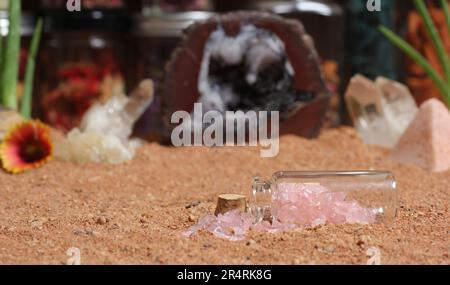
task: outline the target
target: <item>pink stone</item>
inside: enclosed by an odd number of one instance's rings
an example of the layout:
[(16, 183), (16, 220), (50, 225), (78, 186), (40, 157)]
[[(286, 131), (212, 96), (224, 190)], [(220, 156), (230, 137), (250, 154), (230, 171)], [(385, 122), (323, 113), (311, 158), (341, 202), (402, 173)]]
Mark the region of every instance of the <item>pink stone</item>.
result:
[(253, 217), (248, 213), (242, 213), (238, 210), (237, 210), (226, 213), (225, 215), (220, 214), (217, 216), (209, 215), (203, 218), (195, 225), (182, 234), (188, 238), (194, 235), (201, 230), (206, 230), (211, 233), (218, 237), (230, 240), (231, 241), (237, 241), (245, 239), (245, 235), (252, 225), (253, 221)]
[(320, 185), (310, 184), (304, 184), (284, 183), (278, 185), (278, 192), (274, 197), (271, 209), (274, 218), (283, 224), (294, 224), (300, 227), (315, 227), (326, 224), (365, 223), (374, 223), (376, 216), (372, 211), (361, 206), (355, 201), (346, 201), (346, 194), (342, 192), (332, 192), (326, 188)]
[(197, 234), (197, 232), (206, 228), (206, 227), (216, 221), (216, 217), (212, 215), (208, 215), (199, 220), (199, 222), (195, 225), (189, 228), (187, 231), (183, 232), (183, 235), (187, 237), (190, 237), (196, 234)]
[(450, 113), (446, 106), (440, 101), (436, 99), (430, 99), (421, 105), (420, 109), (418, 114), (392, 151), (390, 155), (390, 159), (398, 163), (416, 165), (432, 172), (444, 172), (450, 169)]

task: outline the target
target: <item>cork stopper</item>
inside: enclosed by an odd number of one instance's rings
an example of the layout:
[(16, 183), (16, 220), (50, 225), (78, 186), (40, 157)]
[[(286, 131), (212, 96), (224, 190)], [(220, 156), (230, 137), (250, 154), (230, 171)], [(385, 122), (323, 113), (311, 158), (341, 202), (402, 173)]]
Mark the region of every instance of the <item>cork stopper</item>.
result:
[(215, 215), (224, 214), (230, 211), (236, 210), (240, 210), (242, 212), (246, 212), (247, 208), (247, 204), (246, 197), (242, 195), (234, 194), (224, 194), (219, 196), (215, 213)]

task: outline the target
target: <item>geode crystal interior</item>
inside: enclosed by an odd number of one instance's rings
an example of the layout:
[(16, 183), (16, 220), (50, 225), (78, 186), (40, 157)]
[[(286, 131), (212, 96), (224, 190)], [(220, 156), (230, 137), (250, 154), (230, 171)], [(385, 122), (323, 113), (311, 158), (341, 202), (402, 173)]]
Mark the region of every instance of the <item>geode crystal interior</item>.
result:
[(281, 120), (280, 133), (290, 133), (310, 137), (317, 135), (328, 107), (328, 95), (319, 66), (319, 60), (311, 38), (304, 31), (302, 24), (295, 20), (288, 20), (272, 14), (257, 12), (235, 12), (212, 18), (205, 22), (195, 24), (186, 31), (184, 41), (181, 47), (177, 49), (167, 67), (167, 73), (164, 86), (163, 107), (166, 122), (169, 123), (172, 113), (179, 110), (192, 111), (195, 102), (203, 103), (203, 111), (217, 110), (222, 113), (226, 111), (279, 111)]

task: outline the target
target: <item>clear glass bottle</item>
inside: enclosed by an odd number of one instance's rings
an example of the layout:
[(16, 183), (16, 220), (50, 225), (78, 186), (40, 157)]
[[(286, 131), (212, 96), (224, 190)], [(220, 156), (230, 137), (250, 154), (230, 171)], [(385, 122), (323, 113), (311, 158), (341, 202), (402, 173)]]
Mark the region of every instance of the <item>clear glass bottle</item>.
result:
[[(397, 189), (396, 179), (391, 172), (375, 171), (297, 172), (276, 172), (268, 182), (255, 177), (249, 199), (250, 209), (255, 218), (255, 222), (259, 222), (265, 219), (283, 219), (284, 214), (284, 222), (295, 223), (301, 222), (313, 223), (319, 220), (323, 223), (329, 222), (333, 223), (376, 222), (392, 223), (396, 215)], [(286, 222), (286, 214), (299, 216), (291, 219), (288, 217)]]

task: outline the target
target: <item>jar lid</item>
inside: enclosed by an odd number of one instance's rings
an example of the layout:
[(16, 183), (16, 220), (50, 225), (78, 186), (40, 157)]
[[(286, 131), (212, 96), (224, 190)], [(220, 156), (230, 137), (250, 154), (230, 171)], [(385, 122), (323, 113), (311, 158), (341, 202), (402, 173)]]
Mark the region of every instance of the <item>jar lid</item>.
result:
[(191, 11), (189, 12), (165, 13), (151, 14), (147, 15), (139, 14), (133, 18), (133, 31), (136, 35), (154, 37), (179, 37), (185, 29), (195, 22), (208, 20), (208, 19), (216, 14), (212, 12), (200, 11)]
[(71, 31), (90, 30), (96, 30), (116, 32), (125, 32), (129, 30), (130, 23), (130, 19), (126, 11), (122, 9), (85, 9), (80, 12), (72, 12), (62, 9), (51, 9), (43, 12), (45, 19), (45, 27), (47, 31), (56, 31), (67, 30)]
[[(34, 14), (27, 12), (22, 12), (21, 17), (21, 35), (24, 36), (29, 36), (33, 34), (36, 21), (36, 18)], [(9, 23), (8, 12), (5, 10), (0, 10), (0, 35), (3, 36), (7, 36), (9, 27)]]
[(270, 11), (280, 15), (292, 13), (298, 11), (316, 14), (324, 16), (330, 16), (343, 13), (342, 8), (337, 4), (330, 1), (318, 0), (296, 0), (292, 1), (252, 1), (248, 8), (253, 9), (266, 11)]

